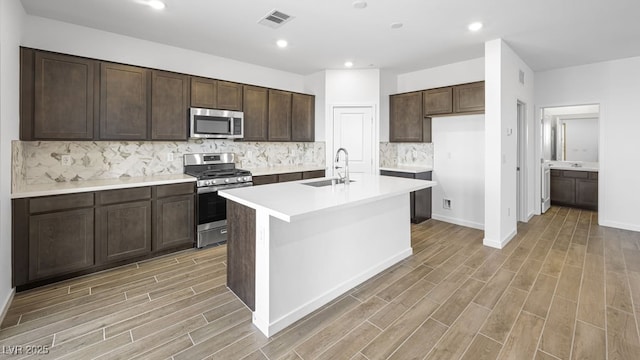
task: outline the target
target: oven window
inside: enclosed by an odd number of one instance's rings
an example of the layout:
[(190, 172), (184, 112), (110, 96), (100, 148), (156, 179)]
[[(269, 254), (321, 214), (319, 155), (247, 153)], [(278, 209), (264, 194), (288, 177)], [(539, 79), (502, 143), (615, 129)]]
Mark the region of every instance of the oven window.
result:
[(210, 134), (229, 134), (231, 129), (230, 128), (230, 124), (231, 122), (229, 118), (216, 117), (206, 116), (201, 116), (195, 115), (195, 125), (197, 133)]
[(199, 194), (198, 197), (198, 225), (209, 223), (226, 219), (226, 199), (217, 195), (217, 191), (215, 192)]

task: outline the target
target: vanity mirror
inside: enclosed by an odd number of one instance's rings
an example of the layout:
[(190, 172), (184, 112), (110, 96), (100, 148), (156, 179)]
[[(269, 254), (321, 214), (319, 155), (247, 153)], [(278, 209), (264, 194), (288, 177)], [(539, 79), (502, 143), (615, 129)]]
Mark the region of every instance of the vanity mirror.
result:
[(593, 104), (591, 105), (585, 105), (554, 107), (542, 108), (543, 124), (543, 156), (545, 160), (558, 161), (598, 162), (599, 114), (599, 104)]

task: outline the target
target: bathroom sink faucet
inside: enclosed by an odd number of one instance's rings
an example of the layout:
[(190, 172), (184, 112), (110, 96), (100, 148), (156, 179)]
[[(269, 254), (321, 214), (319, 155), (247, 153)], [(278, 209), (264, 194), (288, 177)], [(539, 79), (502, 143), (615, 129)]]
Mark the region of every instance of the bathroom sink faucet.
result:
[(350, 181), (349, 178), (348, 155), (348, 153), (346, 149), (341, 147), (337, 150), (335, 160), (336, 163), (335, 168), (336, 170), (342, 168), (336, 164), (339, 162), (340, 158), (340, 152), (344, 152), (345, 163), (344, 167), (345, 171), (344, 172), (344, 176), (341, 176), (339, 172), (337, 170), (337, 173), (340, 179), (340, 181), (343, 181), (348, 186)]

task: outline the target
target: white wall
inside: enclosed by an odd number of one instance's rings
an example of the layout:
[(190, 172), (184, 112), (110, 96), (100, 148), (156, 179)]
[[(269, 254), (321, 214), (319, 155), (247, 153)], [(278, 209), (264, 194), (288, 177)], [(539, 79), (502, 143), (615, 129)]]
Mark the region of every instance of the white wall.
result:
[(441, 66), (398, 75), (398, 82), (397, 89), (399, 93), (407, 92), (471, 82), (480, 81), (485, 80), (485, 59), (483, 58), (469, 60), (445, 65)]
[(315, 96), (315, 141), (325, 141), (326, 137), (325, 130), (325, 123), (324, 123), (326, 108), (325, 110), (326, 82), (326, 78), (325, 71), (320, 71), (305, 77), (304, 84), (304, 92), (314, 94)]
[(11, 281), (11, 233), (11, 161), (12, 157), (11, 148), (11, 141), (19, 137), (19, 46), (22, 34), (22, 25), (25, 14), (19, 0), (1, 0), (0, 5), (0, 143), (0, 316), (7, 305), (13, 292)]
[[(484, 229), (484, 175), (484, 144), (485, 138), (484, 131), (484, 114), (444, 117), (433, 117), (432, 122), (432, 136), (434, 151), (433, 178), (439, 185), (432, 188), (432, 218), (439, 220), (480, 229)], [(443, 198), (451, 199), (451, 209), (443, 209)]]
[(640, 115), (637, 108), (637, 103), (640, 96), (640, 84), (637, 80), (640, 76), (640, 57), (623, 59), (536, 73), (536, 86), (535, 93), (536, 103), (539, 107), (600, 103), (599, 163), (600, 168), (599, 181), (599, 221), (601, 225), (631, 230), (640, 231), (640, 192), (636, 191), (640, 170), (637, 165), (640, 146), (636, 135), (640, 133)]
[(25, 25), (23, 46), (93, 58), (183, 73), (299, 92), (304, 91), (304, 77), (300, 75), (241, 62), (216, 56), (130, 37), (39, 17), (27, 16)]
[(342, 105), (365, 105), (374, 107), (374, 132), (375, 130), (373, 145), (374, 149), (372, 155), (374, 164), (378, 164), (379, 160), (379, 150), (380, 98), (380, 69), (368, 69), (364, 70), (327, 70), (325, 81), (326, 88), (325, 93), (326, 108), (325, 109), (325, 132), (327, 141), (326, 148), (326, 166), (333, 172), (332, 160), (334, 155), (333, 148), (333, 106)]
[(380, 125), (379, 129), (380, 135), (380, 141), (385, 142), (389, 141), (389, 100), (389, 96), (392, 94), (398, 93), (397, 86), (397, 81), (398, 77), (396, 73), (388, 70), (381, 70), (380, 75)]
[[(527, 196), (528, 200), (527, 213), (534, 213), (534, 197), (540, 199), (539, 185), (535, 190), (535, 176), (537, 168), (539, 174), (539, 161), (535, 163), (534, 131), (533, 72), (502, 39), (496, 39), (485, 43), (485, 166), (485, 232), (484, 245), (502, 248), (514, 237), (517, 231), (517, 193), (517, 177), (516, 173), (517, 155), (517, 102), (521, 100), (526, 106), (526, 115), (528, 122), (526, 142), (528, 146), (526, 177), (528, 187)], [(525, 72), (525, 85), (519, 82), (519, 71)]]
[[(433, 176), (438, 182), (438, 186), (434, 187), (432, 204), (433, 218), (466, 226), (483, 229), (484, 222), (484, 115), (466, 115), (451, 117), (433, 117), (432, 122), (432, 133), (434, 168)], [(485, 62), (484, 57), (398, 75), (397, 80), (397, 92), (400, 93), (484, 80), (485, 76), (484, 66)], [(443, 210), (442, 199), (444, 195), (451, 199), (453, 205), (451, 210)]]

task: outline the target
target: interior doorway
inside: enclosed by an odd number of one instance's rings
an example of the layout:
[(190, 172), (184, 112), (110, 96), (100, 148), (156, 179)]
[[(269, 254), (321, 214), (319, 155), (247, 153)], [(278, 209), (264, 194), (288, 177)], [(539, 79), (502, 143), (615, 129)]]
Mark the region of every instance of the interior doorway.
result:
[(360, 173), (373, 174), (376, 169), (374, 165), (377, 158), (375, 155), (377, 150), (375, 139), (374, 116), (374, 106), (334, 106), (333, 110), (332, 133), (332, 143), (328, 157), (328, 163), (330, 163), (331, 174), (335, 174), (334, 163), (336, 151), (342, 147), (348, 151), (349, 157), (349, 169), (350, 173)]
[(517, 175), (517, 197), (517, 202), (516, 206), (517, 210), (517, 221), (526, 222), (528, 221), (527, 210), (527, 175), (528, 173), (527, 160), (528, 138), (528, 131), (526, 117), (526, 104), (519, 100), (517, 103), (517, 163), (516, 167)]

